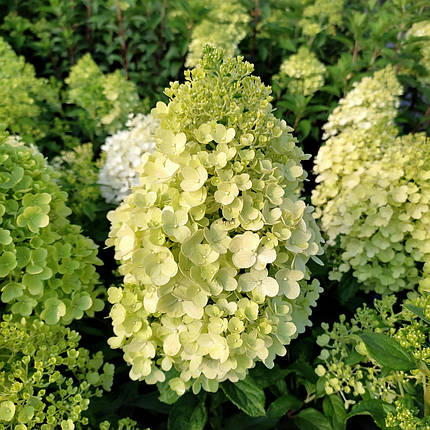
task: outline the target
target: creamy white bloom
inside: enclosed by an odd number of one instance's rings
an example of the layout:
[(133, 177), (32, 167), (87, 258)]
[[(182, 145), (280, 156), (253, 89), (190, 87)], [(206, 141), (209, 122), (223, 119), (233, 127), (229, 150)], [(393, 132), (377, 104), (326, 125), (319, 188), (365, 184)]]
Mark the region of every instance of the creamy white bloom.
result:
[(131, 116), (126, 125), (127, 128), (118, 132), (112, 136), (108, 137), (105, 143), (101, 148), (104, 154), (105, 162), (99, 173), (99, 181), (102, 195), (108, 203), (120, 203), (130, 192), (132, 187), (139, 184), (139, 178), (138, 169), (141, 163), (141, 158), (144, 153), (153, 151), (156, 143), (155, 134), (159, 124), (159, 121), (151, 115), (145, 115), (139, 114), (136, 116)]

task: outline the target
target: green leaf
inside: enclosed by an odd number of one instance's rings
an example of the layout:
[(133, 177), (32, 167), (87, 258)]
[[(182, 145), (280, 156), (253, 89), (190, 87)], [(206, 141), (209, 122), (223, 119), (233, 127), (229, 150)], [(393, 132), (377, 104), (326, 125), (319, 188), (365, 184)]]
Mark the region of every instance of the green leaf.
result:
[(280, 418), (274, 417), (252, 417), (239, 413), (228, 418), (225, 423), (224, 430), (269, 430), (274, 429)]
[(375, 333), (370, 331), (366, 331), (358, 334), (366, 346), (367, 350), (372, 358), (376, 360), (379, 364), (393, 370), (401, 370), (406, 371), (413, 370), (418, 368), (418, 363), (410, 352), (406, 350), (396, 341), (388, 336), (381, 333)]
[(303, 403), (300, 399), (290, 394), (284, 394), (271, 403), (267, 411), (267, 417), (274, 417), (279, 418), (285, 415), (289, 411), (294, 411), (300, 409)]
[(248, 376), (246, 379), (233, 383), (227, 381), (220, 385), (224, 393), (231, 402), (248, 415), (254, 417), (265, 416), (265, 395), (263, 390)]
[(378, 399), (374, 399), (370, 400), (364, 400), (360, 402), (353, 406), (350, 413), (347, 415), (347, 419), (357, 415), (370, 415), (374, 420), (377, 425), (382, 428), (385, 428), (385, 418), (390, 409), (393, 409), (393, 406), (386, 404), (382, 400)]
[(403, 304), (403, 308), (404, 307), (414, 314), (416, 315), (428, 324), (430, 324), (430, 320), (425, 316), (423, 309), (418, 307), (414, 305), (408, 304)]
[(167, 372), (166, 375), (165, 381), (157, 383), (157, 386), (160, 393), (159, 400), (164, 403), (171, 405), (175, 403), (180, 397), (177, 393), (170, 388), (169, 383), (170, 379), (174, 378), (174, 377), (178, 376), (178, 372), (172, 368), (172, 369)]
[(311, 408), (306, 408), (308, 409), (303, 410), (295, 417), (294, 421), (299, 430), (333, 430), (328, 420), (325, 416), (315, 409)]
[(191, 393), (185, 393), (175, 404), (169, 413), (168, 422), (168, 430), (203, 430), (207, 421), (207, 411), (204, 403), (205, 397), (204, 395), (195, 396)]
[(323, 401), (323, 408), (324, 414), (331, 422), (333, 430), (344, 430), (346, 427), (347, 412), (346, 411), (342, 400), (339, 395), (331, 395), (326, 397)]
[(0, 278), (2, 278), (6, 276), (15, 268), (17, 264), (15, 254), (11, 252), (7, 251), (5, 251), (0, 257)]

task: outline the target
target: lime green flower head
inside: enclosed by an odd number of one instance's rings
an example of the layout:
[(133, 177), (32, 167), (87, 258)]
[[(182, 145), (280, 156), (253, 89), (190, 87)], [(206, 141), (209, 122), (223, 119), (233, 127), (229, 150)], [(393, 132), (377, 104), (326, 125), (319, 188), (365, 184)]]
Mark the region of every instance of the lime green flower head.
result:
[(210, 8), (204, 19), (194, 27), (191, 37), (192, 37), (186, 61), (186, 67), (195, 67), (203, 54), (204, 45), (208, 45), (218, 49), (222, 49), (226, 56), (232, 56), (238, 54), (238, 44), (245, 38), (250, 17), (245, 7), (238, 0), (232, 0), (228, 2), (221, 0), (213, 0), (208, 4)]
[(252, 66), (240, 57), (223, 60), (219, 51), (207, 48), (199, 66), (191, 72), (187, 71), (185, 84), (174, 83), (165, 91), (170, 99), (169, 105), (159, 102), (152, 112), (161, 122), (155, 152), (142, 156), (140, 183), (116, 210), (107, 214), (112, 224), (107, 245), (114, 246), (125, 285), (109, 289), (109, 300), (113, 305), (111, 312), (115, 336), (109, 340), (112, 347), (123, 349), (125, 360), (131, 365), (130, 378), (153, 383), (164, 381), (166, 372), (173, 369), (175, 376), (168, 385), (180, 395), (191, 386), (196, 393), (202, 388), (213, 392), (221, 381), (243, 379), (256, 362), (261, 360), (271, 368), (275, 357), (286, 353), (285, 346), (310, 324), (309, 317), (321, 290), (317, 282), (310, 282), (306, 264), (310, 257), (318, 261), (321, 238), (312, 215), (312, 210), (298, 195), (305, 174), (300, 163), (307, 157), (296, 144), (289, 127), (272, 114), (270, 90), (252, 75)]
[(47, 325), (39, 320), (28, 321), (23, 318), (20, 322), (14, 322), (11, 315), (5, 315), (0, 323), (0, 346), (2, 353), (2, 366), (0, 370), (0, 427), (5, 430), (28, 430), (60, 428), (69, 430), (88, 428), (88, 419), (83, 415), (88, 408), (92, 397), (101, 397), (103, 390), (110, 390), (113, 381), (114, 365), (104, 362), (101, 351), (91, 356), (88, 350), (79, 347), (80, 334), (61, 325)]
[(281, 65), (280, 70), (280, 75), (276, 78), (282, 81), (286, 79), (289, 92), (306, 96), (311, 95), (320, 89), (324, 84), (324, 75), (326, 70), (324, 65), (319, 61), (314, 53), (309, 50), (306, 46), (301, 46), (296, 54), (292, 55), (285, 60)]
[(124, 77), (119, 70), (108, 74), (104, 74), (93, 60), (90, 54), (86, 54), (71, 68), (70, 75), (65, 79), (68, 86), (67, 93), (68, 102), (75, 104), (84, 110), (78, 114), (79, 120), (85, 123), (90, 122), (97, 134), (101, 134), (103, 131), (112, 134), (125, 124), (129, 114), (135, 112), (139, 104), (139, 99), (135, 85)]
[(100, 293), (97, 287), (99, 281), (95, 266), (102, 263), (97, 257), (97, 247), (92, 240), (80, 234), (80, 227), (69, 223), (67, 218), (71, 211), (66, 205), (67, 194), (60, 189), (56, 182), (58, 176), (36, 149), (23, 145), (20, 141), (2, 138), (0, 144), (0, 279), (1, 301), (7, 304), (10, 311), (14, 314), (26, 317), (37, 314), (50, 325), (58, 322), (67, 323), (80, 318), (86, 313), (90, 315), (103, 308), (103, 303), (98, 297)]

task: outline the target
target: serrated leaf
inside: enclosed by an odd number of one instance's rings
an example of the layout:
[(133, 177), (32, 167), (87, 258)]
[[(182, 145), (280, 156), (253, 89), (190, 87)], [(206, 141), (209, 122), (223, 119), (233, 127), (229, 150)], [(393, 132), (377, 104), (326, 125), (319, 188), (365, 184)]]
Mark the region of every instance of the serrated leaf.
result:
[(207, 411), (204, 402), (205, 396), (203, 395), (196, 396), (191, 393), (187, 393), (178, 400), (170, 411), (168, 419), (168, 430), (203, 430), (207, 421)]
[(326, 397), (323, 401), (323, 408), (324, 414), (331, 422), (333, 430), (344, 430), (346, 427), (347, 413), (345, 409), (344, 404), (341, 398), (337, 395), (331, 395)]
[(372, 358), (376, 360), (379, 364), (390, 369), (408, 371), (418, 368), (418, 363), (410, 352), (404, 349), (397, 341), (382, 333), (375, 333), (370, 331), (366, 331), (358, 334), (366, 346), (367, 350)]
[(284, 394), (271, 403), (267, 411), (267, 417), (274, 417), (279, 418), (285, 415), (289, 411), (294, 411), (298, 410), (302, 406), (303, 402), (299, 399), (291, 394)]
[(315, 409), (311, 408), (307, 408), (300, 412), (294, 419), (295, 424), (299, 430), (333, 430), (327, 418), (320, 412)]
[(428, 324), (430, 324), (430, 320), (425, 316), (423, 309), (420, 308), (416, 306), (409, 304), (403, 304), (403, 308), (404, 307), (414, 314), (416, 315), (421, 319)]
[(224, 393), (231, 402), (248, 415), (254, 417), (265, 416), (265, 395), (263, 390), (248, 376), (246, 379), (233, 383), (227, 381), (220, 385)]
[(347, 419), (357, 415), (369, 415), (373, 418), (375, 422), (379, 427), (384, 428), (385, 426), (385, 418), (387, 414), (392, 406), (385, 403), (379, 399), (374, 399), (372, 400), (364, 400), (360, 402), (353, 406), (350, 413), (347, 415)]

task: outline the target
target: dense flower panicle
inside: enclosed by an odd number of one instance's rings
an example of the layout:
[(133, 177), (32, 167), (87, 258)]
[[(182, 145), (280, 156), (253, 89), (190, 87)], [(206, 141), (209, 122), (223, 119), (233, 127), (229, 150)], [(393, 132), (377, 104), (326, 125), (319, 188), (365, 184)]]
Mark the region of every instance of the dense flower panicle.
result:
[[(395, 311), (397, 299), (394, 295), (385, 296), (380, 300), (375, 300), (373, 309), (366, 306), (357, 310), (355, 316), (348, 322), (343, 314), (340, 318), (340, 322), (334, 324), (330, 329), (328, 324), (321, 324), (325, 332), (317, 338), (317, 343), (322, 348), (318, 358), (320, 362), (314, 370), (324, 385), (327, 395), (340, 394), (347, 408), (363, 398), (380, 399), (396, 407), (396, 411), (387, 414), (386, 425), (394, 428), (402, 422), (417, 426), (399, 428), (426, 429), (421, 422), (418, 411), (404, 406), (404, 393), (411, 393), (416, 389), (422, 392), (423, 374), (420, 369), (404, 371), (382, 369), (379, 363), (370, 356), (365, 345), (358, 334), (364, 331), (384, 334), (395, 340), (419, 362), (430, 366), (430, 346), (429, 342), (430, 326), (417, 313), (422, 313), (425, 319), (430, 317), (430, 297), (429, 293), (419, 294), (414, 292), (409, 294), (399, 312)], [(412, 307), (416, 312), (412, 313), (404, 305)]]
[(3, 137), (0, 143), (0, 279), (1, 301), (7, 304), (12, 313), (26, 317), (36, 313), (49, 324), (60, 322), (68, 323), (86, 313), (90, 315), (103, 308), (103, 301), (97, 298), (100, 293), (97, 287), (99, 281), (95, 266), (102, 263), (97, 257), (97, 247), (93, 241), (80, 234), (80, 227), (69, 223), (67, 217), (71, 210), (66, 206), (67, 194), (60, 189), (56, 183), (58, 176), (36, 149), (24, 145), (19, 140)]
[[(383, 69), (376, 72), (371, 76), (365, 77), (360, 81), (354, 84), (354, 88), (342, 99), (340, 100), (338, 105), (329, 116), (328, 121), (323, 127), (325, 132), (322, 138), (326, 139), (339, 134), (347, 128), (362, 129), (371, 131), (373, 127), (383, 123), (385, 128), (390, 127), (394, 127), (394, 120), (397, 114), (397, 110), (400, 104), (399, 96), (404, 92), (396, 77), (394, 69), (390, 64)], [(328, 141), (325, 146), (329, 145)]]
[(213, 0), (210, 4), (210, 8), (206, 17), (193, 29), (191, 42), (189, 46), (189, 51), (186, 61), (186, 67), (195, 67), (202, 56), (204, 46), (207, 45), (223, 50), (226, 56), (232, 56), (238, 54), (238, 44), (245, 38), (250, 18), (245, 7), (241, 5), (239, 1), (233, 0), (228, 2), (221, 0)]
[(308, 96), (313, 94), (321, 88), (324, 84), (325, 66), (319, 61), (314, 53), (309, 50), (306, 46), (301, 46), (296, 54), (292, 55), (285, 60), (281, 65), (278, 80), (287, 80), (288, 91), (293, 94), (299, 94), (304, 96)]
[(51, 164), (60, 174), (58, 181), (60, 187), (68, 193), (68, 205), (72, 211), (71, 217), (80, 225), (83, 225), (85, 218), (94, 215), (88, 213), (88, 209), (92, 205), (96, 205), (101, 196), (100, 188), (97, 183), (99, 170), (98, 163), (94, 162), (93, 145), (89, 143), (76, 146), (72, 151), (62, 151), (60, 155), (56, 157), (52, 160)]
[[(430, 47), (429, 42), (430, 41), (426, 40), (419, 43), (421, 58), (421, 63), (425, 68), (427, 70), (427, 74), (424, 76), (420, 76), (419, 78), (422, 82), (426, 84), (430, 84)], [(430, 37), (430, 21), (422, 21), (416, 23), (412, 25), (411, 29), (406, 33), (406, 37)]]
[(285, 355), (285, 346), (310, 324), (309, 317), (321, 290), (317, 281), (310, 282), (306, 262), (321, 253), (321, 238), (312, 215), (312, 210), (299, 196), (299, 188), (306, 175), (300, 163), (307, 157), (295, 142), (286, 123), (275, 118), (270, 103), (270, 88), (264, 86), (258, 78), (251, 76), (252, 66), (240, 57), (223, 60), (218, 51), (207, 48), (199, 66), (191, 72), (186, 72), (186, 84), (172, 83), (166, 93), (170, 99), (169, 105), (159, 102), (153, 113), (161, 122), (154, 154), (144, 153), (139, 184), (116, 210), (108, 214), (112, 226), (107, 245), (114, 246), (125, 286), (108, 290), (115, 336), (108, 341), (113, 348), (123, 348), (125, 360), (131, 365), (130, 378), (153, 383), (165, 380), (165, 373), (173, 368), (176, 376), (169, 381), (170, 387), (180, 395), (192, 384), (193, 392), (216, 390), (220, 381), (243, 379), (259, 359), (270, 368), (276, 355)]
[(30, 64), (25, 62), (24, 57), (18, 57), (9, 45), (0, 37), (0, 125), (12, 132), (26, 137), (31, 136), (37, 138), (43, 137), (49, 130), (38, 120), (43, 111), (42, 105), (55, 105), (57, 102), (57, 95), (55, 90), (49, 84), (47, 80), (36, 78), (34, 67)]
[[(333, 278), (339, 279), (342, 273), (352, 269), (354, 275), (362, 284), (362, 289), (373, 290), (381, 294), (415, 287), (419, 283), (427, 286), (430, 271), (429, 264), (428, 234), (430, 223), (428, 212), (429, 175), (428, 166), (430, 144), (424, 133), (399, 137), (394, 122), (400, 87), (394, 77), (392, 69), (388, 68), (376, 73), (373, 78), (366, 78), (348, 95), (341, 104), (341, 108), (330, 116), (326, 131), (332, 135), (320, 150), (316, 159), (315, 170), (319, 184), (312, 194), (312, 202), (319, 208), (317, 215), (321, 215), (321, 225), (328, 237), (328, 244), (332, 246), (339, 237), (342, 263), (331, 273)], [(354, 111), (354, 99), (359, 101), (359, 108), (355, 109), (358, 117), (351, 117), (347, 113), (347, 107)], [(378, 102), (371, 102), (376, 95)]]
[(297, 23), (302, 29), (303, 34), (310, 37), (313, 37), (326, 29), (330, 33), (335, 34), (335, 28), (342, 25), (342, 14), (344, 6), (344, 0), (312, 0), (306, 2), (307, 4), (303, 11), (303, 18)]
[(110, 390), (113, 381), (114, 365), (103, 362), (103, 356), (101, 352), (91, 356), (88, 350), (78, 347), (80, 337), (78, 333), (60, 325), (49, 326), (38, 320), (13, 322), (10, 314), (0, 324), (0, 343), (1, 357), (0, 378), (0, 427), (4, 430), (28, 430), (32, 429), (51, 430), (59, 428), (66, 430), (88, 428), (88, 419), (81, 415), (87, 409), (92, 397), (101, 395), (104, 390)]
[(82, 114), (84, 121), (88, 116), (95, 124), (95, 128), (97, 133), (105, 131), (111, 134), (115, 133), (125, 122), (128, 116), (131, 112), (135, 112), (139, 104), (139, 99), (136, 87), (132, 82), (126, 80), (119, 70), (108, 74), (103, 74), (89, 54), (85, 54), (72, 68), (69, 76), (65, 80), (68, 85), (67, 95), (69, 103), (75, 104), (85, 110)]
[(112, 136), (108, 137), (105, 143), (101, 148), (104, 161), (103, 167), (100, 169), (98, 181), (99, 182), (102, 195), (108, 203), (120, 203), (130, 192), (133, 186), (139, 185), (139, 174), (138, 170), (144, 153), (153, 151), (155, 147), (155, 133), (159, 125), (159, 121), (152, 114), (146, 115), (139, 114), (139, 115), (130, 117), (126, 124), (127, 129), (118, 132)]

